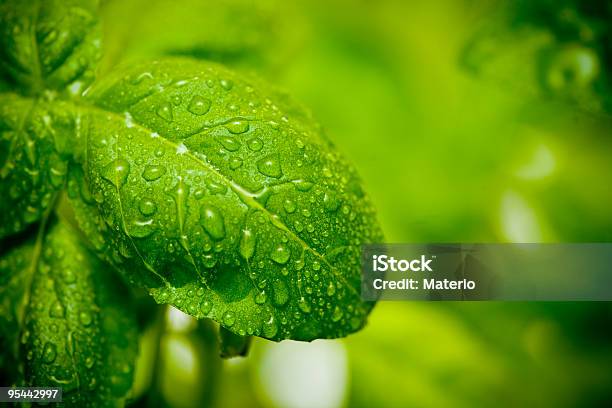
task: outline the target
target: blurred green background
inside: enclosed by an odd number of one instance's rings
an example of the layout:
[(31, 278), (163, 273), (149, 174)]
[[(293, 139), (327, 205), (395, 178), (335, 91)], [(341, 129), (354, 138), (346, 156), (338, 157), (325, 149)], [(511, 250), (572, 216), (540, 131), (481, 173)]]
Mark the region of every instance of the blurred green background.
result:
[[(105, 51), (101, 75), (119, 63), (159, 55), (185, 55), (218, 61), (249, 74), (253, 73), (288, 91), (312, 110), (341, 151), (355, 163), (376, 206), (388, 242), (612, 242), (612, 1), (488, 1), (314, 0), (295, 2), (276, 0), (103, 0)], [(220, 361), (204, 326), (170, 308), (158, 318), (166, 324), (148, 326), (142, 340), (138, 382), (134, 392), (135, 406), (281, 407), (612, 406), (612, 308), (609, 303), (452, 303), (386, 302), (376, 306), (364, 331), (342, 340), (305, 343), (255, 341), (249, 358)]]

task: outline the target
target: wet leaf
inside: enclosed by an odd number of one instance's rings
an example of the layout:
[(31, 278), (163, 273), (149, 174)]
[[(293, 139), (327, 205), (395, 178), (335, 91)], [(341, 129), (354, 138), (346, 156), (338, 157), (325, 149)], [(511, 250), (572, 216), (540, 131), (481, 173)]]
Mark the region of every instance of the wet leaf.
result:
[(45, 90), (64, 90), (68, 88), (71, 93), (76, 94), (83, 90), (93, 78), (93, 70), (100, 54), (100, 31), (97, 14), (98, 4), (97, 0), (35, 0), (29, 1), (5, 0), (0, 3), (0, 68), (17, 86), (20, 92), (31, 94), (40, 94)]
[(9, 93), (0, 95), (0, 194), (3, 198), (0, 202), (0, 238), (23, 230), (30, 224), (39, 220), (46, 209), (51, 204), (55, 192), (64, 186), (67, 167), (61, 153), (67, 143), (65, 137), (75, 131), (75, 120), (67, 111), (62, 109), (62, 103), (56, 103), (53, 108), (45, 101), (21, 97)]
[(92, 194), (87, 200), (75, 192), (71, 195), (78, 218), (99, 251), (134, 283), (147, 288), (159, 303), (168, 303), (193, 316), (211, 318), (234, 333), (278, 340), (288, 338), (303, 340), (344, 336), (362, 327), (373, 304), (360, 300), (360, 244), (382, 240), (373, 209), (353, 167), (337, 152), (307, 112), (285, 96), (254, 79), (245, 79), (218, 65), (178, 59), (135, 65), (96, 84), (86, 96), (89, 105), (80, 104), (78, 110), (88, 125), (86, 148), (73, 153), (86, 172), (75, 171), (73, 185), (85, 185)]
[[(45, 237), (44, 222), (36, 238), (5, 254), (0, 261), (0, 275), (2, 279), (2, 308), (6, 310), (0, 328), (5, 339), (5, 328), (11, 328), (21, 342), (19, 353), (24, 364), (23, 379), (27, 386), (60, 386), (63, 391), (63, 400), (67, 406), (115, 406), (124, 398), (132, 384), (133, 366), (137, 351), (137, 327), (129, 295), (107, 266), (103, 265), (76, 241), (74, 232), (61, 224), (52, 225)], [(11, 341), (10, 350), (17, 352), (16, 339), (7, 338)]]

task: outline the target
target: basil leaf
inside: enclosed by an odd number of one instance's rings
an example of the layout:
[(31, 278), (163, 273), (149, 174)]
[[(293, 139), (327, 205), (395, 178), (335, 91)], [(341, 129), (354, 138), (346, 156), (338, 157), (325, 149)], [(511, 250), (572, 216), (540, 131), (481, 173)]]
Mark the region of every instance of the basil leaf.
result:
[(94, 0), (2, 0), (0, 4), (0, 68), (17, 85), (19, 90), (28, 94), (41, 94), (45, 89), (62, 90), (68, 87), (72, 93), (77, 93), (93, 80), (93, 70), (100, 56), (100, 30), (97, 17), (98, 2)]
[(0, 194), (3, 198), (0, 202), (0, 238), (23, 230), (30, 224), (39, 220), (46, 209), (51, 203), (54, 192), (63, 187), (67, 170), (67, 166), (63, 156), (67, 143), (66, 136), (73, 134), (75, 127), (75, 119), (61, 102), (57, 102), (53, 105), (41, 100), (20, 97), (14, 94), (0, 94)]
[(159, 303), (168, 303), (197, 318), (210, 317), (238, 335), (254, 335), (276, 340), (291, 338), (300, 340), (339, 337), (361, 328), (373, 304), (360, 300), (360, 244), (382, 240), (373, 209), (355, 171), (335, 149), (303, 108), (255, 80), (246, 80), (220, 66), (181, 58), (136, 65), (112, 75), (92, 88), (86, 98), (92, 105), (79, 107), (88, 124), (86, 149), (75, 154), (85, 170), (83, 180), (93, 194), (89, 205), (79, 199), (74, 208), (90, 236), (98, 237), (99, 250), (133, 282), (147, 288)]
[(22, 304), (26, 286), (26, 273), (20, 273), (30, 268), (35, 242), (36, 234), (29, 231), (20, 237), (11, 237), (11, 243), (6, 240), (0, 241), (1, 246), (0, 261), (0, 373), (0, 377), (9, 380), (11, 385), (17, 384), (22, 376), (22, 368), (19, 356), (19, 338), (23, 313)]
[[(25, 362), (24, 379), (27, 386), (57, 386), (63, 388), (63, 401), (69, 406), (117, 406), (131, 387), (133, 366), (137, 351), (137, 327), (129, 295), (106, 266), (101, 264), (74, 239), (75, 233), (61, 224), (53, 225), (45, 237), (43, 223), (38, 238), (10, 251), (0, 259), (1, 298), (3, 312), (0, 327), (4, 339), (8, 326), (21, 336), (22, 357)], [(3, 348), (3, 353), (10, 355), (16, 351), (15, 338), (9, 338), (11, 348)]]

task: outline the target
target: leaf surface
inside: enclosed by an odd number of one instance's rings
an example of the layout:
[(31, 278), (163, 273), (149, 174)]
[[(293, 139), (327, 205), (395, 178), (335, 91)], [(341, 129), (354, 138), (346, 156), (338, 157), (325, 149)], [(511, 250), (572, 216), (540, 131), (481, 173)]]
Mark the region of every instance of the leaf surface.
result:
[(66, 149), (67, 137), (75, 132), (75, 121), (70, 111), (65, 108), (62, 102), (57, 102), (53, 105), (38, 99), (21, 97), (10, 93), (0, 94), (0, 194), (3, 198), (0, 202), (0, 238), (23, 230), (32, 223), (39, 220), (50, 204), (55, 192), (64, 186), (67, 167), (62, 151)]
[(132, 385), (133, 367), (137, 351), (137, 327), (129, 294), (107, 267), (103, 265), (75, 240), (73, 231), (60, 224), (50, 226), (48, 234), (39, 233), (38, 238), (7, 252), (0, 261), (0, 275), (2, 283), (4, 318), (0, 320), (3, 337), (5, 328), (13, 329), (17, 334), (7, 338), (10, 342), (10, 351), (15, 352), (17, 336), (20, 341), (20, 354), (25, 362), (23, 377), (27, 386), (62, 386), (64, 403), (68, 406), (118, 406)]
[(373, 304), (360, 300), (360, 244), (382, 240), (374, 211), (355, 171), (334, 148), (307, 112), (287, 97), (254, 79), (246, 80), (220, 66), (179, 58), (133, 66), (98, 83), (86, 96), (89, 106), (81, 105), (79, 114), (86, 123), (86, 148), (75, 153), (85, 172), (74, 171), (72, 185), (86, 185), (92, 196), (85, 200), (74, 190), (71, 194), (78, 218), (98, 249), (132, 281), (147, 288), (158, 302), (170, 304), (198, 318), (209, 317), (238, 335), (254, 335), (276, 340), (287, 338), (306, 340), (344, 336), (361, 328)]
[(97, 0), (2, 0), (0, 4), (0, 68), (17, 86), (21, 92), (31, 94), (40, 94), (45, 90), (61, 91), (70, 88), (71, 93), (77, 93), (93, 80), (93, 71), (100, 55), (100, 30), (97, 16), (98, 4)]

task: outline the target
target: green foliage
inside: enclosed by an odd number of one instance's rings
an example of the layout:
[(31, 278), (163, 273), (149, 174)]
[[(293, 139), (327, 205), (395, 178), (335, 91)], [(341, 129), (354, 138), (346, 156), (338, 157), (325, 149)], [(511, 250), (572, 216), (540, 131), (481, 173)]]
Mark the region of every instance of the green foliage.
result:
[(90, 127), (85, 151), (74, 153), (85, 169), (84, 180), (89, 191), (96, 191), (88, 206), (76, 202), (77, 218), (85, 224), (93, 219), (86, 231), (109, 261), (125, 273), (130, 281), (149, 289), (158, 302), (172, 305), (196, 317), (210, 317), (235, 333), (261, 336), (272, 339), (290, 338), (303, 340), (342, 336), (361, 327), (371, 306), (359, 300), (359, 243), (381, 240), (371, 206), (352, 167), (338, 155), (307, 113), (283, 96), (269, 91), (256, 80), (246, 80), (217, 65), (181, 59), (132, 66), (94, 85), (85, 98), (91, 105), (78, 108)]
[(2, 318), (0, 326), (5, 354), (3, 358), (12, 359), (20, 355), (19, 365), (15, 365), (10, 375), (15, 383), (33, 386), (62, 386), (63, 400), (73, 406), (113, 406), (126, 395), (131, 386), (134, 361), (137, 353), (137, 328), (133, 309), (127, 290), (110, 270), (101, 263), (76, 240), (74, 232), (62, 224), (54, 224), (47, 231), (43, 222), (38, 233), (24, 244), (6, 252), (0, 260), (0, 274), (2, 281)]
[[(275, 340), (290, 338), (300, 340), (341, 337), (362, 328), (373, 304), (360, 301), (359, 245), (383, 239), (374, 212), (355, 171), (335, 149), (308, 112), (288, 97), (256, 79), (241, 76), (217, 64), (172, 58), (146, 62), (119, 69), (91, 85), (100, 47), (97, 3), (90, 1), (0, 2), (0, 66), (4, 73), (0, 106), (0, 238), (4, 239), (0, 273), (2, 362), (14, 384), (63, 386), (65, 402), (78, 407), (120, 403), (131, 387), (137, 332), (131, 296), (113, 274), (116, 268), (132, 286), (145, 288), (158, 303), (170, 304), (197, 318), (209, 318), (221, 324), (222, 353), (227, 356), (245, 354), (250, 334)], [(84, 245), (94, 247), (95, 256)]]
[(64, 186), (67, 164), (63, 157), (66, 147), (66, 131), (74, 128), (72, 117), (61, 112), (61, 104), (57, 104), (51, 113), (47, 103), (41, 100), (25, 98), (9, 93), (2, 93), (0, 99), (0, 194), (3, 198), (0, 204), (0, 238), (23, 230), (30, 224), (39, 220), (52, 201), (54, 194)]
[(73, 94), (93, 80), (93, 69), (96, 65), (101, 44), (97, 13), (98, 4), (97, 0), (58, 0), (46, 1), (40, 0), (26, 1), (4, 0), (0, 3), (0, 70), (13, 81), (20, 91), (30, 94), (40, 94), (44, 91), (62, 91), (69, 87)]

